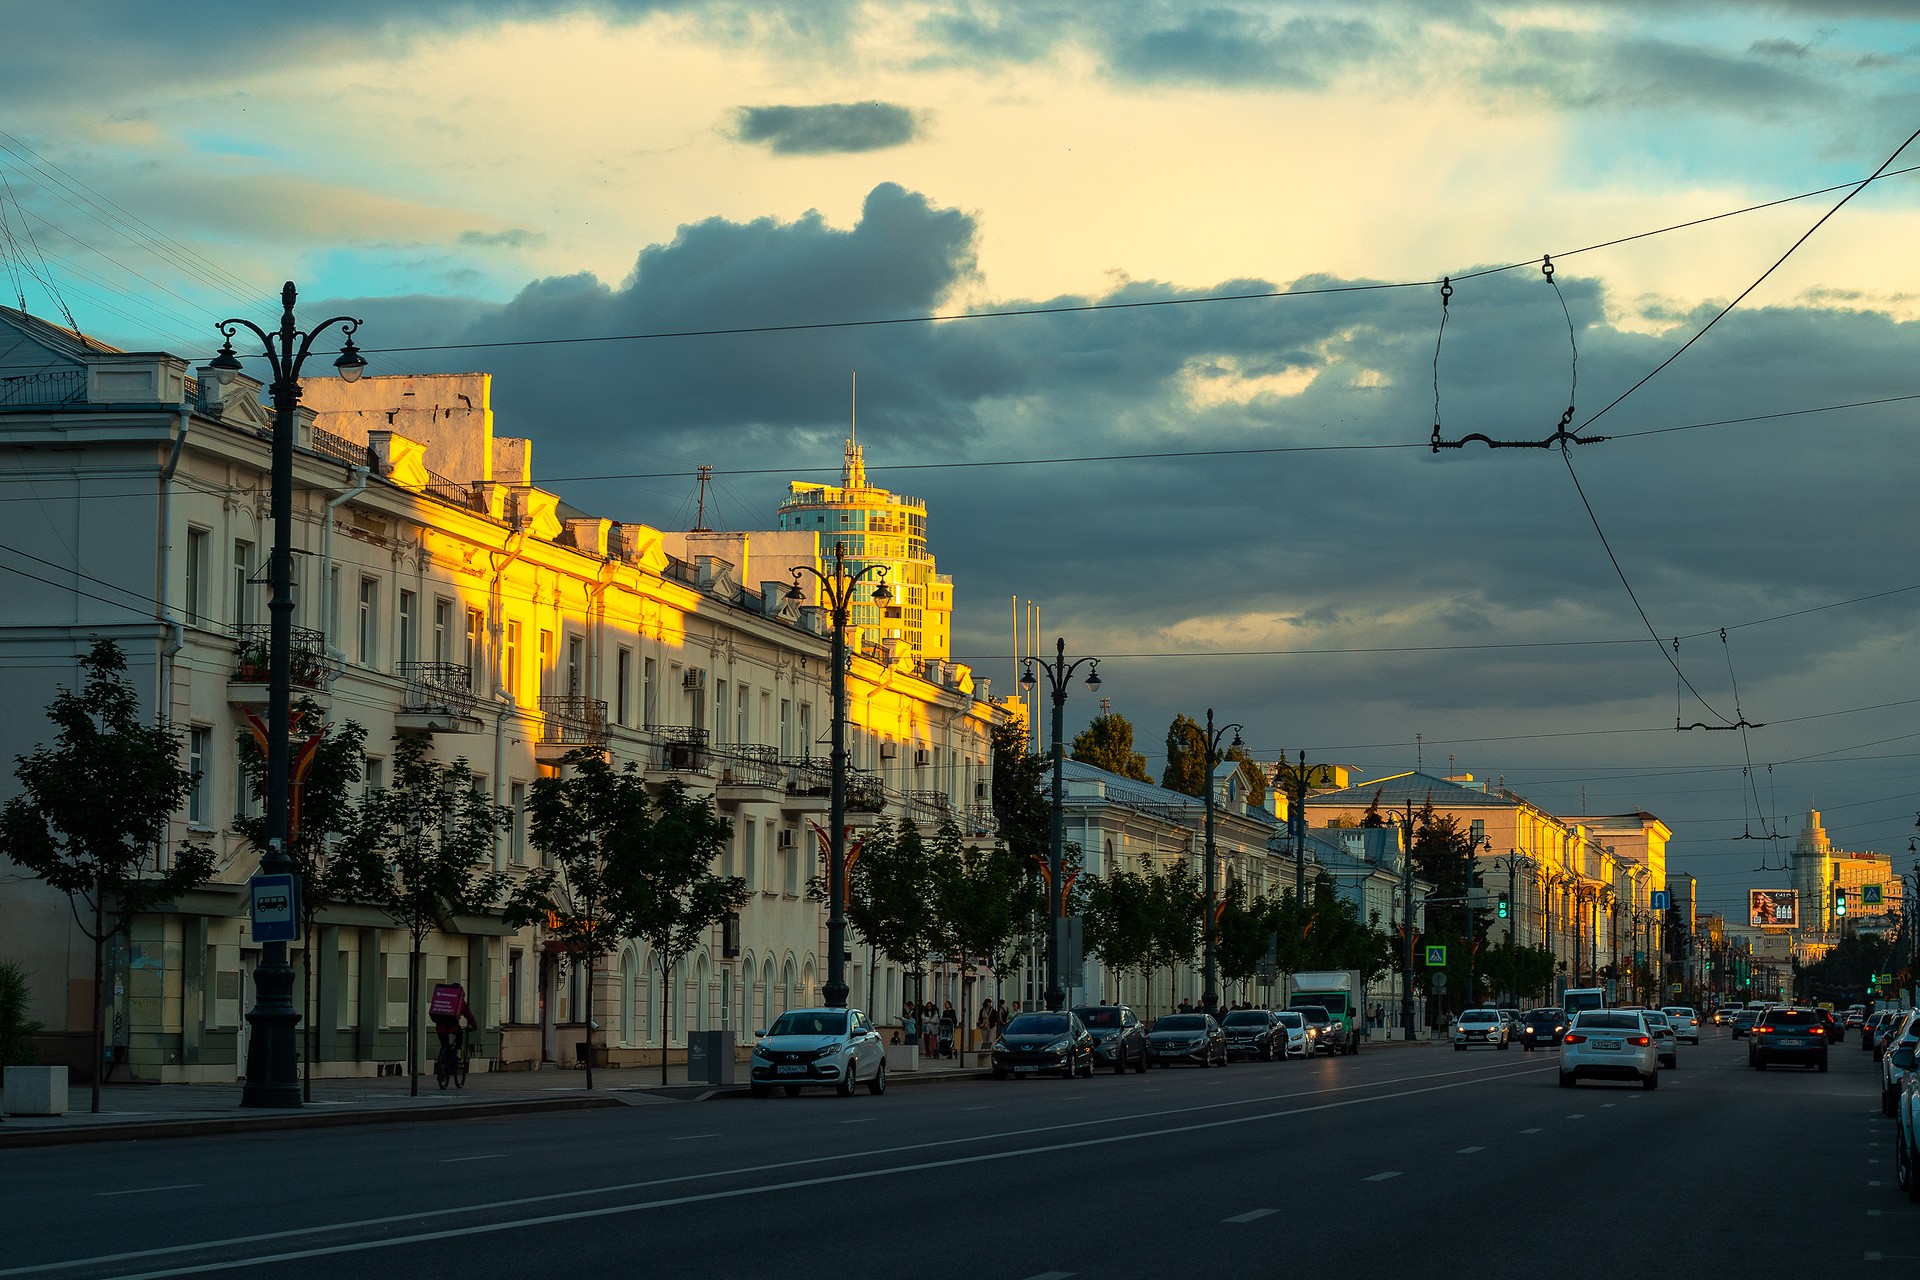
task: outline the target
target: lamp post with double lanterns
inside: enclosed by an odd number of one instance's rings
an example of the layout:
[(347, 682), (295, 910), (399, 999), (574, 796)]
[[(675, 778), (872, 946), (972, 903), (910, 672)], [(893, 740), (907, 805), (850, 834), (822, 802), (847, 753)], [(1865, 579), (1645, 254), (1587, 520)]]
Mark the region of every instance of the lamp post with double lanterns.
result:
[[(273, 531), (269, 578), (269, 664), (265, 801), (267, 846), (258, 871), (263, 876), (293, 876), (293, 865), (288, 853), (289, 822), (291, 650), (293, 601), (291, 593), (292, 463), (301, 372), (317, 337), (337, 324), (344, 340), (333, 366), (345, 381), (356, 381), (367, 366), (352, 340), (361, 320), (337, 315), (302, 333), (295, 321), (296, 286), (288, 281), (282, 291), (283, 312), (278, 330), (269, 332), (243, 318), (228, 318), (217, 325), (225, 340), (220, 351), (200, 372), (203, 378), (221, 387), (242, 368), (232, 343), (237, 330), (246, 329), (259, 339), (272, 374), (269, 390), (274, 410), (270, 471), (270, 513)], [(292, 1000), (293, 976), (286, 941), (266, 941), (255, 974), (255, 1004), (245, 1016), (251, 1029), (241, 1107), (297, 1107), (302, 1104), (297, 1076), (296, 1029), (301, 1017)]]
[[(1214, 771), (1233, 751), (1245, 748), (1239, 732), (1244, 728), (1237, 722), (1214, 728), (1214, 709), (1208, 708), (1206, 712), (1204, 798), (1205, 805), (1204, 848), (1204, 883), (1205, 905), (1203, 955), (1203, 1007), (1207, 1013), (1216, 1013), (1218, 1008), (1217, 977), (1217, 936), (1215, 914), (1216, 887), (1218, 878), (1215, 833)], [(1230, 746), (1223, 753), (1220, 741), (1230, 729), (1234, 734)]]
[(1066, 922), (1064, 911), (1064, 845), (1065, 821), (1063, 804), (1064, 706), (1071, 677), (1083, 664), (1089, 667), (1084, 686), (1090, 691), (1097, 691), (1101, 684), (1098, 674), (1099, 657), (1082, 657), (1069, 664), (1064, 657), (1064, 638), (1056, 638), (1056, 658), (1050, 663), (1031, 657), (1026, 658), (1019, 683), (1030, 692), (1038, 685), (1037, 671), (1045, 676), (1052, 701), (1051, 736), (1051, 826), (1048, 860), (1048, 932), (1045, 999), (1050, 1012), (1064, 1008), (1065, 993), (1062, 969)]
[(798, 603), (805, 596), (800, 584), (804, 574), (811, 574), (817, 581), (832, 620), (831, 653), (830, 806), (827, 939), (828, 975), (822, 994), (826, 1007), (845, 1008), (850, 991), (845, 976), (846, 887), (846, 819), (848, 762), (845, 740), (847, 704), (846, 673), (849, 657), (846, 636), (852, 604), (861, 585), (871, 577), (874, 583), (868, 599), (883, 606), (892, 601), (892, 592), (885, 582), (886, 567), (875, 563), (849, 573), (846, 566), (847, 544), (843, 540), (835, 544), (832, 570), (827, 574), (810, 565), (795, 566), (787, 598)]

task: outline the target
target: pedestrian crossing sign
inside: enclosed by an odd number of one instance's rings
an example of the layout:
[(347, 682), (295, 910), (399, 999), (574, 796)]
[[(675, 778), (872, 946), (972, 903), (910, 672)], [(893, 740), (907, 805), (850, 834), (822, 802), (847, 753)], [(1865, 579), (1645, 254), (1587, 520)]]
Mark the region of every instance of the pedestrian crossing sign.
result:
[(1430, 945), (1425, 948), (1427, 967), (1445, 968), (1447, 962), (1446, 954), (1447, 950), (1446, 945)]
[(1867, 905), (1880, 905), (1882, 901), (1882, 886), (1876, 883), (1862, 885), (1862, 904)]

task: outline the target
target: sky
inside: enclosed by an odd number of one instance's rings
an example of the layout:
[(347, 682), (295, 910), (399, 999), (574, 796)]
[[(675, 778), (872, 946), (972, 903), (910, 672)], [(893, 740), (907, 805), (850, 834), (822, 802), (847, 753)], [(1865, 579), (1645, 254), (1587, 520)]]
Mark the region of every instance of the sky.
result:
[[(533, 438), (536, 480), (588, 511), (671, 529), (691, 524), (694, 467), (715, 467), (718, 528), (766, 528), (787, 480), (834, 477), (858, 371), (859, 427), (872, 481), (928, 500), (930, 545), (956, 583), (955, 654), (1009, 690), (1014, 600), (1037, 602), (1046, 639), (1102, 659), (1103, 689), (1158, 769), (1170, 717), (1213, 709), (1263, 758), (1301, 751), (1369, 778), (1412, 768), (1474, 773), (1561, 813), (1652, 811), (1676, 831), (1668, 865), (1696, 875), (1710, 908), (1770, 885), (1811, 804), (1840, 848), (1907, 855), (1920, 813), (1920, 554), (1915, 554), (1920, 238), (1920, 124), (1920, 9), (1906, 0), (1271, 3), (704, 3), (345, 0), (309, 7), (81, 0), (15, 13), (0, 106), (7, 300), (120, 345), (206, 356), (219, 317), (272, 318), (281, 280), (300, 283), (303, 316), (354, 313), (376, 373), (491, 370), (500, 432)], [(1568, 425), (1607, 440), (1552, 449), (1428, 449), (1431, 435), (1541, 441)], [(533, 345), (536, 340), (760, 329), (756, 332)], [(1099, 708), (1076, 686), (1068, 733)]]

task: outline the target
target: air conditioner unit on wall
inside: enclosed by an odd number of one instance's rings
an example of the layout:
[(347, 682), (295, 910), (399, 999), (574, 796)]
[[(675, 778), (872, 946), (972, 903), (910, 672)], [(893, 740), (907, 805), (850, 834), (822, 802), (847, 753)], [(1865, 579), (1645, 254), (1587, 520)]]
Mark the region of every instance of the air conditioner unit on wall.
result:
[(917, 766), (925, 766), (931, 764), (931, 753), (929, 749), (920, 748), (915, 750), (914, 755), (914, 764)]
[(689, 690), (696, 690), (705, 688), (706, 670), (701, 668), (689, 668), (683, 674), (683, 688)]
[(880, 759), (889, 760), (897, 758), (898, 752), (897, 744), (883, 741), (880, 745)]
[(791, 828), (782, 828), (778, 831), (777, 842), (777, 847), (782, 850), (791, 850), (795, 845), (795, 830)]

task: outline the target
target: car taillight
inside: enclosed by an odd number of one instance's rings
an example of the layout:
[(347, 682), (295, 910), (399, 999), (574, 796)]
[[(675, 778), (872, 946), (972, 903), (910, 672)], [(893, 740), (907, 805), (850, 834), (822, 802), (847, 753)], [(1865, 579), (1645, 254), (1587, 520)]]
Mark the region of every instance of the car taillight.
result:
[(1825, 1030), (1824, 1028), (1818, 1026), (1809, 1028), (1810, 1034), (1823, 1034)]
[(1761, 1033), (1771, 1033), (1774, 1029), (1769, 1025), (1759, 1025), (1752, 1028), (1753, 1031)]
[(1583, 1043), (1587, 1040), (1587, 1036), (1571, 1033), (1565, 1036), (1564, 1043), (1571, 1044)]
[(1647, 1045), (1651, 1042), (1648, 1037), (1640, 1036), (1629, 1038), (1629, 1043), (1634, 1045), (1643, 1047)]

